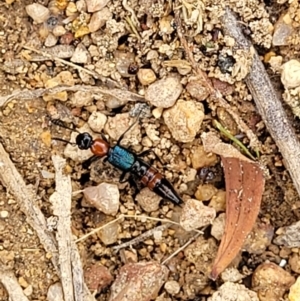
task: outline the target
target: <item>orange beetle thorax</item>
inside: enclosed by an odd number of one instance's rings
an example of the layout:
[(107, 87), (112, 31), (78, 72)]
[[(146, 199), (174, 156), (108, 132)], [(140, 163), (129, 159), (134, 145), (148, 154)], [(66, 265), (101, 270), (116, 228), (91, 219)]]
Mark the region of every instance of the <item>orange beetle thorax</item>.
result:
[(91, 147), (91, 150), (93, 154), (97, 156), (102, 157), (107, 155), (110, 148), (109, 144), (104, 140), (100, 138), (96, 138), (98, 139), (95, 139)]

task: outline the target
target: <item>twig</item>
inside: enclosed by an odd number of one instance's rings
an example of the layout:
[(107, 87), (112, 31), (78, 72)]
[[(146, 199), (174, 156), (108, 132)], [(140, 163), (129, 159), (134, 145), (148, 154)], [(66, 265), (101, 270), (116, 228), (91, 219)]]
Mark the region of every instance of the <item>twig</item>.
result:
[[(78, 70), (86, 73), (92, 76), (97, 79), (99, 79), (104, 83), (106, 83), (107, 80), (108, 79), (94, 71), (90, 70), (80, 66), (73, 63), (60, 58), (54, 56), (50, 54), (40, 50), (24, 45), (21, 47), (25, 49), (39, 54), (51, 60), (59, 62), (62, 64), (66, 65)], [(115, 82), (113, 83), (117, 86), (120, 86)]]
[[(71, 217), (70, 217), (72, 193), (71, 181), (70, 176), (66, 175), (63, 170), (65, 166), (65, 159), (58, 156), (52, 156), (52, 160), (55, 168), (55, 177), (56, 189), (49, 199), (53, 206), (53, 214), (58, 217), (57, 228), (57, 232), (56, 236), (58, 245), (60, 270), (62, 287), (64, 294), (64, 301), (71, 301), (76, 300), (78, 301), (83, 300), (83, 272), (80, 260), (76, 246), (72, 238), (71, 227)], [(76, 273), (72, 270), (76, 268)]]
[(122, 4), (125, 10), (126, 10), (131, 13), (131, 22), (134, 26), (135, 27), (140, 25), (140, 24), (136, 15), (133, 9), (127, 4), (127, 0), (122, 0)]
[(7, 270), (0, 267), (0, 280), (3, 285), (5, 288), (9, 296), (9, 300), (12, 301), (29, 301), (27, 297), (24, 294), (22, 289), (19, 284), (17, 279), (14, 274), (11, 270)]
[(96, 86), (87, 86), (79, 85), (71, 86), (61, 85), (51, 88), (42, 88), (34, 90), (27, 90), (17, 91), (9, 95), (0, 97), (0, 107), (5, 105), (10, 101), (14, 99), (34, 99), (42, 96), (46, 94), (54, 94), (63, 91), (69, 91), (73, 92), (80, 91), (93, 93), (95, 95), (100, 94), (117, 98), (121, 103), (125, 104), (129, 101), (139, 101), (144, 102), (144, 97), (132, 92), (126, 90), (120, 89), (112, 89), (104, 88)]
[(168, 261), (178, 254), (180, 252), (183, 250), (189, 245), (198, 237), (202, 234), (200, 233), (196, 233), (193, 237), (189, 239), (187, 243), (186, 243), (178, 249), (163, 261), (162, 264), (163, 265)]
[[(124, 218), (128, 218), (141, 219), (150, 220), (167, 223), (172, 224), (179, 226), (181, 225), (177, 222), (167, 219), (156, 218), (148, 216), (142, 215), (125, 215), (121, 214), (119, 217), (111, 221), (104, 225), (97, 228), (86, 234), (80, 238), (75, 241), (76, 243), (83, 240), (92, 235), (96, 233), (109, 225), (110, 225)], [(203, 234), (203, 232), (199, 230), (193, 230), (198, 233)]]
[(138, 32), (131, 19), (132, 18), (126, 17), (125, 19), (131, 29), (135, 35), (138, 39), (139, 40), (141, 40), (141, 37)]
[(183, 29), (180, 17), (180, 11), (176, 9), (175, 13), (175, 17), (177, 28), (177, 32), (182, 45), (186, 52), (188, 59), (192, 66), (196, 74), (203, 85), (205, 85), (210, 92), (211, 97), (217, 104), (225, 109), (232, 117), (242, 131), (246, 134), (250, 141), (249, 143), (250, 147), (256, 151), (261, 148), (261, 144), (254, 133), (240, 117), (237, 113), (233, 111), (231, 107), (222, 96), (220, 92), (214, 88), (211, 82), (206, 73), (201, 70), (198, 65), (195, 61), (193, 55), (185, 38), (183, 35)]
[(163, 231), (168, 228), (169, 228), (171, 224), (169, 223), (165, 223), (167, 224), (164, 224), (149, 230), (143, 233), (137, 237), (129, 241), (117, 246), (112, 247), (112, 249), (116, 252), (117, 252), (121, 249), (131, 246), (140, 242), (151, 236), (157, 231)]
[(246, 79), (246, 83), (253, 97), (259, 112), (268, 130), (278, 147), (285, 161), (286, 167), (290, 174), (299, 195), (300, 195), (300, 163), (299, 159), (300, 155), (300, 144), (290, 123), (283, 109), (282, 104), (276, 93), (261, 61), (257, 53), (249, 41), (244, 36), (233, 13), (227, 8), (226, 8), (223, 20), (224, 27), (227, 33), (234, 38), (238, 48), (248, 49), (252, 48), (254, 53), (252, 69)]
[[(24, 180), (17, 170), (0, 142), (0, 180), (9, 192), (14, 195), (15, 198), (22, 211), (26, 216), (28, 224), (35, 230), (39, 238), (47, 253), (52, 255), (51, 260), (58, 275), (60, 275), (60, 269), (59, 265), (57, 245), (52, 233), (49, 232), (47, 228), (45, 218), (38, 206), (34, 204), (39, 200), (34, 189), (30, 186), (25, 184)], [(90, 301), (95, 300), (90, 293), (86, 286), (84, 286), (85, 301)]]

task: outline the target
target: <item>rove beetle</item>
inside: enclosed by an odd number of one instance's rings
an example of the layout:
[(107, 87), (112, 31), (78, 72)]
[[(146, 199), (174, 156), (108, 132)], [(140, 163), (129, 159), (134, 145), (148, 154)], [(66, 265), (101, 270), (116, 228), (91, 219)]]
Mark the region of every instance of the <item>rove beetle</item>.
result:
[[(117, 145), (111, 147), (107, 140), (103, 137), (94, 139), (88, 132), (79, 133), (76, 138), (76, 144), (80, 150), (85, 150), (90, 149), (94, 156), (101, 158), (103, 157), (107, 157), (107, 161), (112, 165), (122, 171), (121, 179), (123, 179), (128, 172), (136, 180), (140, 182), (145, 187), (147, 187), (161, 197), (171, 201), (175, 204), (178, 205), (182, 204), (183, 202), (169, 181), (163, 177), (163, 175), (156, 169), (141, 159), (138, 155), (126, 148), (121, 146), (120, 143), (124, 136), (135, 124), (135, 122), (121, 135), (116, 144)], [(67, 127), (60, 119), (51, 119), (52, 123), (71, 130), (73, 129)], [(54, 139), (69, 143), (71, 143), (59, 138)]]

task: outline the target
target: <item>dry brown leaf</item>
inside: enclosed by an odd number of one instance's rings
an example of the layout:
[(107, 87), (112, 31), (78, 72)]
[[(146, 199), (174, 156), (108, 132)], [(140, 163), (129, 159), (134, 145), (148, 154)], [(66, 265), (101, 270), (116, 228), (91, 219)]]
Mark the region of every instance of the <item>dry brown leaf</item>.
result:
[(259, 211), (264, 187), (264, 179), (263, 172), (258, 163), (253, 162), (239, 153), (235, 148), (230, 145), (221, 142), (218, 137), (213, 134), (210, 133), (202, 135), (202, 140), (204, 144), (205, 150), (219, 154), (222, 160), (225, 175), (226, 189), (226, 218), (225, 229), (218, 252), (211, 271), (211, 277), (214, 281), (218, 276), (231, 262), (236, 256), (240, 250), (247, 236), (253, 227)]

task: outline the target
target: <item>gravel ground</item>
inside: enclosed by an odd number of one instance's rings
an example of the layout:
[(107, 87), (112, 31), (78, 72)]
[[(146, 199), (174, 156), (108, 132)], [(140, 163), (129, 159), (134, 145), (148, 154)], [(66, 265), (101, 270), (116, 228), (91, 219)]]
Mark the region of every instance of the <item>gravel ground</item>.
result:
[[(300, 75), (299, 49), (300, 5), (297, 1), (228, 0), (224, 1), (204, 0), (153, 1), (137, 0), (69, 0), (31, 1), (7, 0), (0, 3), (0, 142), (9, 156), (0, 155), (0, 168), (4, 167), (0, 184), (0, 300), (158, 300), (162, 301), (177, 300), (258, 300), (263, 301), (300, 300), (300, 238), (299, 234), (300, 202), (297, 180), (288, 159), (300, 153), (298, 147), (284, 152), (280, 144), (287, 145), (287, 132), (297, 139), (300, 133), (299, 113)], [(158, 170), (172, 185), (184, 203), (180, 206), (159, 196), (128, 175), (120, 182), (121, 171), (102, 159), (86, 162), (93, 155), (90, 150), (79, 150), (75, 142), (78, 133), (89, 132), (94, 139), (104, 139), (112, 148), (130, 125), (134, 125), (120, 142), (122, 146), (137, 154), (144, 153), (140, 158)], [(224, 230), (227, 209), (228, 223), (236, 224), (229, 212), (228, 197), (231, 184), (254, 165), (261, 173), (249, 184), (245, 178), (240, 193), (249, 188), (254, 201), (239, 219), (239, 230), (230, 235), (231, 245), (221, 254), (231, 258), (214, 282), (212, 271)], [(254, 63), (254, 48), (266, 71), (264, 77), (271, 81), (291, 129), (281, 131), (283, 138), (278, 141), (257, 103), (256, 95), (263, 98), (263, 88), (254, 95), (247, 77)], [(236, 40), (226, 31), (225, 6), (236, 14), (242, 33), (252, 44), (253, 48), (236, 47)], [(213, 134), (220, 140), (208, 151), (205, 134)], [(228, 144), (234, 146), (239, 152), (226, 161)], [(275, 132), (282, 115), (276, 113), (273, 118)], [(247, 221), (256, 218), (255, 226)], [(247, 225), (253, 229), (250, 234), (246, 231)], [(62, 120), (52, 124), (51, 119)]]

